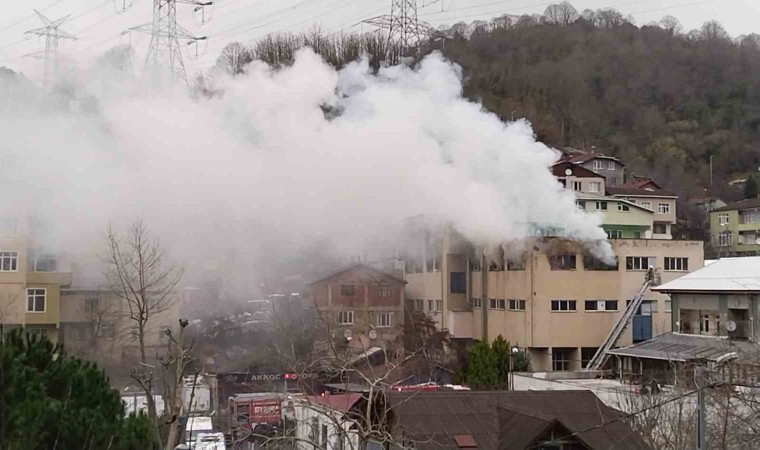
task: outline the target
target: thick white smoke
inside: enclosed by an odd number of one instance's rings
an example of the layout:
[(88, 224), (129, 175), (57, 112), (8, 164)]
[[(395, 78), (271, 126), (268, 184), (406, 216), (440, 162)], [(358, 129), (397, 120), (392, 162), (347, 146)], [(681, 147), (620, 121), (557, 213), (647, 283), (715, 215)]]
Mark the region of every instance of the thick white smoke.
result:
[(408, 217), (422, 214), (442, 223), (450, 223), (467, 238), (482, 246), (528, 237), (533, 223), (561, 227), (568, 236), (592, 243), (600, 256), (612, 257), (608, 244), (597, 244), (606, 237), (600, 226), (601, 217), (578, 210), (572, 194), (561, 188), (548, 169), (554, 154), (535, 139), (528, 122), (505, 124), (478, 104), (463, 99), (460, 69), (437, 55), (428, 56), (417, 68), (389, 67), (374, 75), (363, 61), (336, 72), (309, 50), (299, 52), (292, 66), (276, 70), (258, 62), (251, 65), (246, 76), (218, 81), (225, 95), (211, 99), (194, 99), (182, 90), (160, 91), (95, 83), (82, 83), (79, 88), (97, 94), (100, 110), (95, 114), (59, 113), (9, 109), (0, 117), (1, 192), (6, 207), (44, 213), (53, 223), (53, 236), (60, 246), (73, 244), (91, 251), (100, 243), (106, 224), (143, 216), (148, 225), (170, 242), (184, 259), (202, 259), (230, 248), (255, 248), (267, 239), (280, 239), (284, 245), (326, 237), (350, 254)]

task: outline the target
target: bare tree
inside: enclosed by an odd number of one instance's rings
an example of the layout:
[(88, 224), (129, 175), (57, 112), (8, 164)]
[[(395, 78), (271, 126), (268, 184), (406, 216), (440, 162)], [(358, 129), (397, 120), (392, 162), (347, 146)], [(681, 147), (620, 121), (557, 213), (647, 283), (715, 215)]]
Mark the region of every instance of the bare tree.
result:
[[(166, 391), (167, 423), (169, 430), (165, 450), (174, 449), (180, 435), (180, 422), (179, 418), (184, 406), (182, 392), (186, 370), (192, 360), (191, 355), (195, 341), (186, 346), (185, 341), (185, 330), (188, 324), (187, 320), (179, 319), (179, 333), (176, 337), (171, 329), (164, 331), (168, 338), (168, 354), (160, 359), (165, 378)], [(196, 372), (193, 384), (193, 391), (198, 376)]]
[(156, 315), (169, 309), (174, 301), (173, 292), (183, 276), (183, 269), (168, 261), (167, 252), (158, 239), (152, 236), (140, 218), (129, 227), (126, 238), (122, 238), (114, 228), (109, 224), (107, 238), (108, 244), (107, 253), (108, 271), (107, 275), (112, 292), (127, 304), (129, 319), (134, 322), (135, 334), (138, 341), (141, 362), (146, 363), (145, 337), (149, 321)]
[(666, 15), (659, 21), (658, 26), (667, 31), (670, 35), (675, 35), (679, 34), (684, 30), (681, 24), (674, 16)]
[(131, 377), (144, 391), (148, 405), (149, 416), (155, 424), (154, 431), (154, 439), (157, 444), (161, 443), (156, 405), (153, 394), (154, 371), (155, 367), (147, 364), (145, 336), (152, 317), (170, 308), (174, 300), (173, 293), (183, 274), (183, 270), (168, 261), (168, 254), (157, 238), (152, 237), (141, 219), (137, 219), (128, 229), (126, 238), (122, 238), (114, 228), (109, 225), (107, 236), (107, 276), (112, 292), (126, 303), (128, 318), (133, 324), (133, 331), (138, 343), (140, 355), (140, 363), (132, 369)]
[(232, 42), (224, 47), (220, 55), (217, 59), (215, 64), (217, 68), (234, 77), (243, 73), (246, 66), (253, 61), (255, 57), (253, 51), (249, 48), (238, 42)]
[(561, 2), (563, 3), (549, 5), (544, 12), (544, 19), (547, 23), (566, 26), (576, 21), (579, 17), (577, 10), (572, 5), (566, 1)]

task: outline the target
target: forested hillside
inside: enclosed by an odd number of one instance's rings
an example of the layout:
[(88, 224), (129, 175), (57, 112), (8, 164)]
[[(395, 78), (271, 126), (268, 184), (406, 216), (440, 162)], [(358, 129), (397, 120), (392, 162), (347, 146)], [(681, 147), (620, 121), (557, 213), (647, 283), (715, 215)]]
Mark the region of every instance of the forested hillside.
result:
[[(731, 38), (717, 22), (707, 22), (701, 29), (684, 33), (675, 17), (667, 17), (657, 24), (637, 26), (613, 10), (575, 12), (569, 4), (551, 5), (543, 16), (504, 17), (471, 25), (457, 24), (425, 43), (422, 54), (438, 50), (463, 67), (466, 94), (506, 120), (525, 117), (532, 122), (540, 140), (556, 147), (568, 146), (620, 156), (632, 172), (652, 176), (665, 187), (678, 191), (683, 201), (712, 194), (732, 201), (742, 196), (742, 189), (729, 187), (727, 181), (757, 170), (760, 160), (760, 35)], [(311, 46), (333, 65), (340, 66), (366, 53), (376, 68), (385, 55), (385, 39), (379, 34), (355, 36), (313, 34), (271, 36), (250, 45), (230, 44), (219, 57), (218, 66), (228, 72), (240, 72), (245, 64), (256, 58), (275, 64), (287, 63), (298, 47)], [(709, 157), (713, 156), (713, 189), (710, 185)], [(398, 48), (389, 52), (391, 63), (399, 59)]]
[(581, 19), (569, 25), (550, 24), (508, 27), (473, 33), (469, 39), (457, 38), (446, 43), (444, 54), (464, 67), (467, 95), (482, 101), (486, 107), (504, 118), (527, 117), (533, 124), (540, 139), (548, 144), (589, 149), (594, 145), (598, 151), (621, 157), (633, 171), (651, 175), (667, 187), (676, 189), (686, 198), (703, 195), (703, 188), (709, 188), (709, 158), (713, 155), (715, 192), (731, 198), (742, 193), (727, 189), (726, 182), (731, 178), (757, 170), (760, 154), (760, 36), (755, 35), (732, 40), (717, 23), (708, 23), (699, 31), (683, 35), (661, 26), (637, 27), (627, 23), (604, 27)]

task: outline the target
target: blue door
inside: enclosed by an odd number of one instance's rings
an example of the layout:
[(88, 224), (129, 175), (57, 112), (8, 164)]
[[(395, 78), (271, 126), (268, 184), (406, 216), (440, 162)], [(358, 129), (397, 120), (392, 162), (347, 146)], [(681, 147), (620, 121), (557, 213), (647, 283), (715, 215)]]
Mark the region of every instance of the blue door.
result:
[(632, 322), (632, 337), (633, 343), (636, 343), (651, 339), (652, 337), (652, 315), (634, 315)]

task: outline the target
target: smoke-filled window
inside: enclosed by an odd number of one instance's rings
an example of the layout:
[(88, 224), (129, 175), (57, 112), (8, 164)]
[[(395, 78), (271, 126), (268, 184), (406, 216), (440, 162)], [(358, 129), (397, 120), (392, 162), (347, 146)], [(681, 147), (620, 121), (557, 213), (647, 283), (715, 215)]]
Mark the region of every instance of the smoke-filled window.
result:
[(560, 255), (554, 255), (550, 257), (550, 264), (552, 270), (576, 270), (576, 254), (562, 254)]
[(588, 253), (583, 255), (583, 261), (584, 269), (588, 271), (618, 271), (618, 263), (608, 264)]

